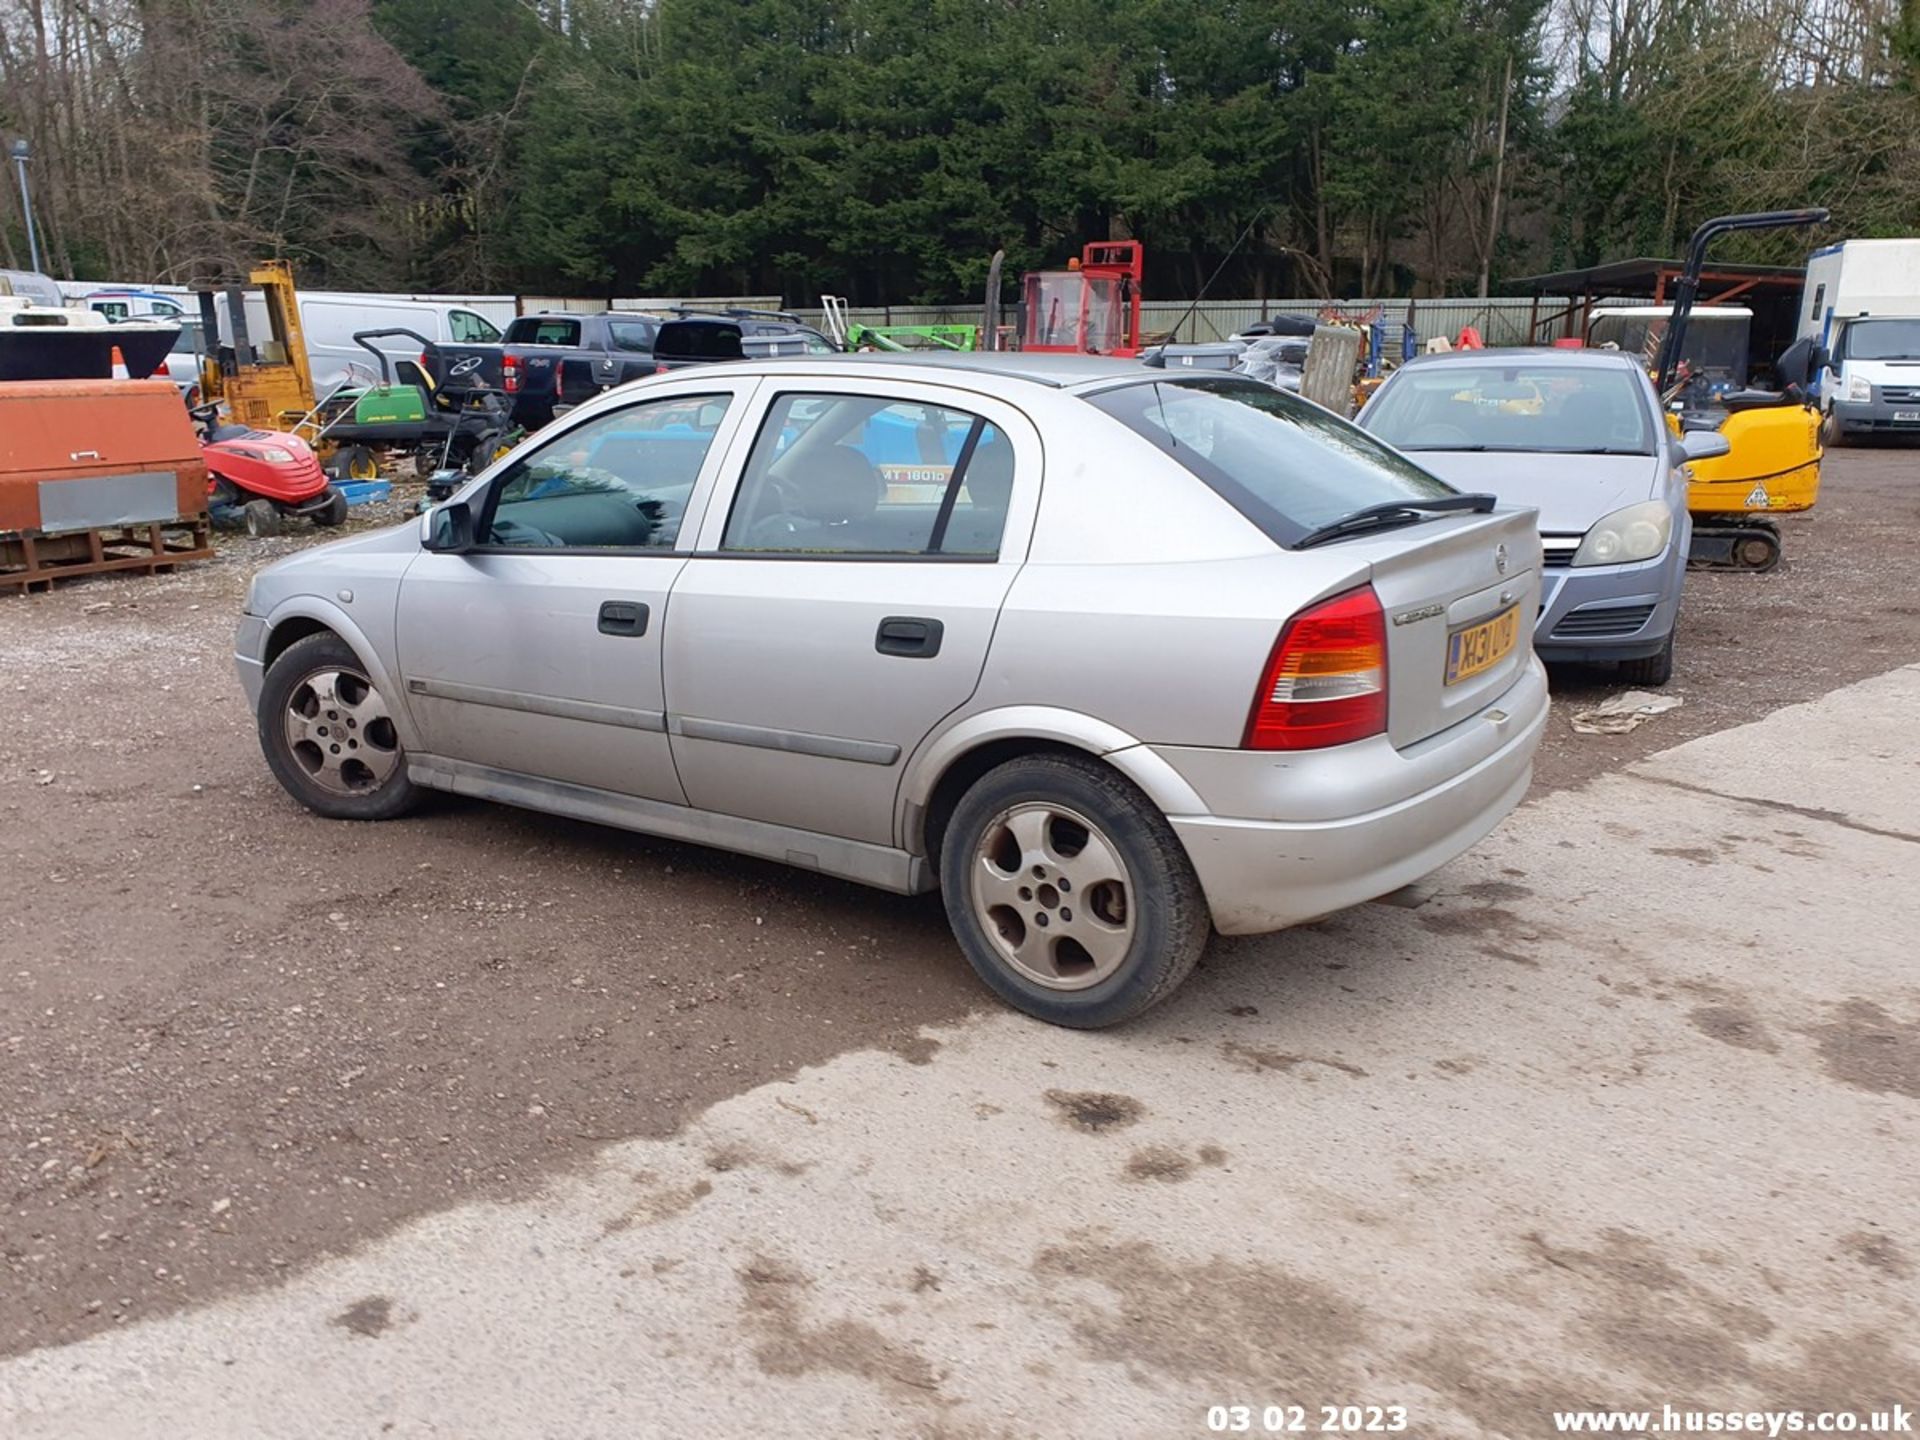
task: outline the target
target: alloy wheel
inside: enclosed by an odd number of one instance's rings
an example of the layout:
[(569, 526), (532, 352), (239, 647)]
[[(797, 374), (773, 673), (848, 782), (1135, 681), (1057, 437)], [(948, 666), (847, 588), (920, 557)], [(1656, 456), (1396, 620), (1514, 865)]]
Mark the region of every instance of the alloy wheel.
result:
[(1006, 963), (1030, 981), (1052, 989), (1077, 990), (1096, 985), (1114, 973), (1128, 956), (1136, 930), (1134, 883), (1117, 847), (1085, 815), (1053, 802), (1028, 802), (1009, 807), (982, 830), (970, 872), (972, 908), (985, 936)]

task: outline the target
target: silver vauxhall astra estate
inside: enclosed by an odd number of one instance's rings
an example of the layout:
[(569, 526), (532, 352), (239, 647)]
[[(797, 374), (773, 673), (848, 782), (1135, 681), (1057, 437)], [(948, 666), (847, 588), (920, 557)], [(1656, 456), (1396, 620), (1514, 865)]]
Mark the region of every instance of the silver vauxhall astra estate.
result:
[(1173, 991), (1211, 934), (1272, 932), (1387, 893), (1430, 872), (1486, 835), (1523, 797), (1549, 701), (1528, 637), (1539, 606), (1541, 548), (1530, 511), (1492, 512), (1490, 497), (1459, 494), (1358, 429), (1303, 401), (1242, 378), (1067, 356), (979, 355), (941, 358), (802, 358), (682, 370), (610, 391), (527, 442), (422, 520), (285, 558), (254, 578), (237, 639), (238, 664), (271, 769), (294, 797), (324, 816), (397, 817), (432, 787), (784, 861), (902, 893), (939, 888), (959, 944), (984, 981), (1015, 1007), (1057, 1024), (1092, 1027), (1128, 1019)]

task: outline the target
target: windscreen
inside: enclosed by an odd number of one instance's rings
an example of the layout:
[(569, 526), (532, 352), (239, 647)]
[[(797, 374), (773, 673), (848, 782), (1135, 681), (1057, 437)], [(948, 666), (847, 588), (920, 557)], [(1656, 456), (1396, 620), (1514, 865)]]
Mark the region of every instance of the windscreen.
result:
[(1090, 403), (1141, 435), (1205, 482), (1277, 543), (1290, 546), (1311, 531), (1366, 507), (1389, 502), (1449, 496), (1453, 489), (1331, 412), (1290, 394), (1245, 380), (1222, 377), (1132, 384), (1088, 396)]
[(1653, 454), (1653, 425), (1637, 374), (1617, 365), (1441, 364), (1406, 367), (1377, 394), (1363, 417), (1366, 430), (1404, 451), (1519, 451), (1558, 454)]
[(1867, 319), (1852, 322), (1848, 327), (1845, 340), (1845, 358), (1864, 360), (1920, 360), (1920, 319)]

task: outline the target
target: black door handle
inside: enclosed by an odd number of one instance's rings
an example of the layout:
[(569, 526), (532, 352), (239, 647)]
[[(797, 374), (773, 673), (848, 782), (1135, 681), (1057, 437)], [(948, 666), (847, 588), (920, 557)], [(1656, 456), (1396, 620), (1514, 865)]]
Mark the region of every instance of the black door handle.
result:
[(884, 618), (878, 625), (875, 650), (884, 655), (917, 658), (931, 658), (939, 653), (944, 631), (943, 622), (933, 618), (896, 616)]
[(607, 635), (635, 637), (646, 635), (650, 607), (640, 602), (606, 601), (600, 605), (598, 615), (598, 630)]

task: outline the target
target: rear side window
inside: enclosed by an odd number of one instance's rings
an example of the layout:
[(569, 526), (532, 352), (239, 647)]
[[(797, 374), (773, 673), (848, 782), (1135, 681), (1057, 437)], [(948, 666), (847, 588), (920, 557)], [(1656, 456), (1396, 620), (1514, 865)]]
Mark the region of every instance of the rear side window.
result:
[(1213, 489), (1279, 545), (1291, 545), (1313, 530), (1366, 506), (1398, 500), (1432, 498), (1456, 493), (1450, 487), (1331, 412), (1295, 396), (1255, 383), (1223, 377), (1133, 384), (1087, 396), (1089, 402), (1153, 444)]
[(580, 342), (581, 327), (579, 321), (574, 319), (549, 317), (523, 317), (512, 322), (506, 334), (506, 344), (570, 347), (577, 347)]
[(751, 454), (721, 545), (728, 552), (828, 555), (948, 555), (990, 559), (998, 554), (1013, 488), (1014, 462), (1008, 437), (983, 418), (959, 409), (866, 396), (780, 395), (771, 406)]
[(612, 348), (625, 352), (636, 353), (652, 353), (656, 328), (651, 322), (640, 320), (609, 321), (609, 335)]

